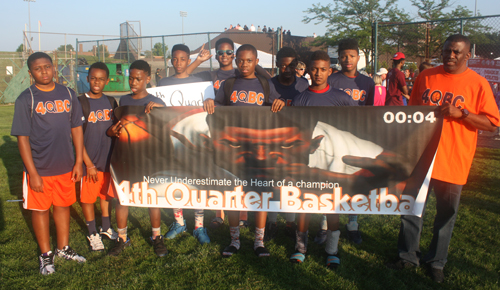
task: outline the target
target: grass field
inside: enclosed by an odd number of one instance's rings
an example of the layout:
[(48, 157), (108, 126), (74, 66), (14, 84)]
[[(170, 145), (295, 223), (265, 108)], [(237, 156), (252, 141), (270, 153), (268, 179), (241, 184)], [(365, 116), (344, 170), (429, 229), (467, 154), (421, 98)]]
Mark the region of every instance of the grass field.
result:
[[(242, 230), (242, 248), (238, 254), (228, 259), (221, 259), (220, 252), (229, 242), (227, 221), (222, 228), (209, 232), (212, 242), (201, 247), (191, 233), (193, 226), (193, 211), (185, 212), (189, 232), (174, 240), (167, 241), (169, 255), (163, 258), (157, 258), (148, 242), (151, 229), (146, 209), (134, 208), (130, 210), (128, 229), (133, 244), (118, 257), (108, 257), (102, 252), (90, 252), (86, 238), (86, 227), (79, 203), (74, 204), (71, 209), (70, 245), (88, 259), (85, 264), (56, 259), (56, 273), (49, 276), (41, 276), (38, 271), (38, 260), (39, 250), (32, 230), (30, 213), (22, 209), (22, 203), (8, 201), (22, 198), (21, 188), (22, 163), (18, 152), (16, 139), (10, 136), (10, 130), (14, 106), (0, 106), (0, 288), (7, 289), (252, 289), (499, 289), (500, 265), (500, 178), (500, 150), (490, 149), (478, 149), (468, 184), (463, 190), (461, 206), (449, 251), (448, 263), (445, 269), (447, 281), (442, 285), (434, 284), (422, 268), (400, 271), (389, 270), (384, 265), (396, 258), (396, 244), (399, 227), (399, 217), (377, 215), (360, 217), (364, 242), (357, 247), (346, 240), (346, 234), (343, 228), (340, 242), (341, 266), (333, 272), (324, 266), (325, 260), (323, 247), (314, 244), (311, 240), (306, 261), (300, 265), (291, 264), (287, 261), (294, 248), (294, 242), (283, 234), (284, 220), (279, 216), (280, 235), (267, 244), (272, 256), (266, 259), (256, 257), (253, 253), (253, 228)], [(425, 254), (430, 242), (435, 200), (431, 195), (425, 218), (421, 246)], [(172, 210), (165, 208), (162, 212), (162, 232), (166, 233), (167, 227), (173, 220)], [(315, 215), (311, 223), (310, 237), (314, 235), (318, 228), (319, 215)], [(51, 226), (52, 245), (55, 249), (55, 228), (52, 221)], [(205, 221), (209, 221), (215, 216), (213, 212), (207, 211)], [(344, 225), (348, 218), (343, 216), (341, 221)], [(109, 241), (104, 241), (107, 248), (112, 245)]]

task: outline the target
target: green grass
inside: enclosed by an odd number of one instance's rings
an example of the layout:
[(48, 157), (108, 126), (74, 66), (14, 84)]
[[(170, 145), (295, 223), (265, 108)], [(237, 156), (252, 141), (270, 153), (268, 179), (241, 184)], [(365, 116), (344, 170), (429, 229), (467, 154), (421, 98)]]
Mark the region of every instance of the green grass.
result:
[[(467, 186), (463, 189), (461, 206), (449, 251), (448, 263), (445, 269), (447, 281), (443, 286), (433, 283), (422, 268), (400, 271), (389, 270), (383, 265), (396, 258), (396, 244), (399, 227), (399, 217), (377, 215), (360, 217), (364, 240), (362, 245), (355, 246), (346, 240), (346, 234), (343, 228), (340, 243), (342, 265), (333, 272), (324, 267), (325, 259), (323, 247), (310, 242), (308, 254), (305, 262), (300, 265), (289, 264), (288, 259), (294, 249), (294, 242), (283, 234), (284, 220), (279, 216), (280, 235), (267, 245), (273, 256), (268, 259), (259, 259), (252, 253), (253, 233), (249, 228), (242, 230), (242, 250), (231, 259), (222, 259), (219, 252), (230, 242), (227, 223), (220, 229), (209, 232), (213, 243), (201, 246), (189, 232), (174, 240), (167, 241), (169, 255), (163, 258), (157, 258), (148, 242), (151, 229), (147, 209), (135, 208), (130, 209), (128, 229), (133, 244), (118, 257), (108, 257), (103, 253), (89, 252), (86, 236), (86, 226), (79, 204), (73, 204), (71, 211), (70, 245), (87, 258), (87, 263), (79, 265), (75, 262), (56, 260), (56, 274), (42, 277), (38, 272), (38, 260), (39, 250), (32, 230), (30, 213), (22, 209), (21, 203), (6, 201), (21, 198), (21, 183), (22, 165), (15, 138), (9, 136), (14, 106), (0, 106), (0, 245), (0, 288), (5, 289), (178, 289), (417, 289), (499, 289), (500, 265), (500, 197), (499, 192), (500, 150), (478, 149)], [(431, 196), (425, 218), (421, 244), (424, 254), (429, 246), (436, 199)], [(173, 221), (172, 209), (163, 209), (162, 214), (162, 232), (166, 233), (168, 225)], [(311, 223), (311, 236), (317, 231), (320, 215), (315, 215)], [(186, 211), (187, 228), (193, 230), (193, 211)], [(51, 221), (52, 244), (55, 248), (55, 228)], [(214, 213), (208, 210), (204, 221), (210, 221)], [(344, 225), (348, 218), (343, 216), (341, 221)], [(111, 246), (110, 241), (104, 241), (107, 247)]]

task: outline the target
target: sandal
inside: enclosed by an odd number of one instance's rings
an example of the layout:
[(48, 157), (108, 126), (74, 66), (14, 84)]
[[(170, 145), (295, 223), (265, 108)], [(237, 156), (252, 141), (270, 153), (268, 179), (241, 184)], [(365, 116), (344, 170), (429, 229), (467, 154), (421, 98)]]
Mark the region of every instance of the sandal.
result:
[(304, 262), (305, 256), (303, 253), (297, 252), (298, 253), (294, 253), (289, 259), (291, 263), (297, 263), (299, 264)]
[(326, 266), (330, 269), (334, 269), (338, 267), (340, 264), (340, 260), (338, 256), (330, 255), (328, 256), (327, 257)]
[(268, 257), (270, 256), (270, 252), (264, 247), (257, 247), (254, 251), (255, 254), (259, 257)]
[(238, 249), (235, 247), (231, 245), (229, 246), (228, 246), (224, 249), (222, 253), (222, 257), (226, 258), (230, 257), (234, 254), (237, 253)]

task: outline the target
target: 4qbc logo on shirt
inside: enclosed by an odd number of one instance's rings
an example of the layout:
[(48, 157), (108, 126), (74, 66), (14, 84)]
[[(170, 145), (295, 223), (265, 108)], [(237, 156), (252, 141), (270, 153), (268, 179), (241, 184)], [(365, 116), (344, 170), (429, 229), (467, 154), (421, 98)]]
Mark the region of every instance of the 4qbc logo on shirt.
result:
[(351, 96), (354, 101), (361, 101), (361, 102), (365, 101), (366, 95), (366, 91), (362, 90), (354, 89), (344, 89), (344, 93), (345, 92), (350, 96)]
[(111, 114), (112, 110), (106, 109), (103, 110), (91, 111), (89, 114), (88, 120), (86, 121), (93, 123), (95, 123), (99, 121), (110, 121), (111, 119)]
[(260, 106), (262, 106), (264, 102), (264, 94), (262, 93), (257, 93), (253, 91), (249, 91), (249, 92), (244, 91), (236, 92), (238, 91), (233, 91), (232, 95), (231, 93), (230, 101), (233, 103), (241, 102), (251, 104), (256, 104)]
[(68, 100), (56, 100), (54, 101), (38, 102), (35, 111), (40, 114), (44, 115), (47, 113), (57, 113), (70, 112), (71, 108), (71, 102)]
[(431, 89), (426, 89), (422, 95), (421, 97), (423, 101), (424, 104), (432, 103), (434, 105), (438, 106), (442, 104), (444, 102), (450, 103), (454, 106), (460, 109), (462, 109), (463, 108), (462, 103), (466, 102), (463, 96), (458, 96), (454, 97), (453, 93), (449, 92), (445, 92), (444, 94), (439, 90), (435, 90), (431, 93), (430, 94)]

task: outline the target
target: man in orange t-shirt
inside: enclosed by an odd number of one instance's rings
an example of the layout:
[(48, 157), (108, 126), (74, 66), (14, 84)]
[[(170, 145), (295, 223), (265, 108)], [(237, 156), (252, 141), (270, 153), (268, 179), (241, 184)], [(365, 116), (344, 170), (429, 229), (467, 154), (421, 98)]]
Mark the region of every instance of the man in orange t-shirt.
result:
[(420, 262), (429, 266), (429, 273), (435, 282), (444, 282), (444, 276), (443, 269), (447, 260), (448, 248), (457, 214), (462, 187), (466, 183), (476, 148), (477, 136), (477, 130), (494, 131), (500, 124), (500, 118), (491, 89), (486, 79), (480, 76), (475, 72), (467, 68), (467, 61), (471, 56), (469, 39), (463, 35), (457, 34), (449, 37), (445, 42), (442, 53), (443, 59), (443, 65), (423, 71), (416, 79), (410, 99), (410, 105), (421, 105), (438, 106), (438, 111), (444, 118), (441, 136), (434, 162), (432, 177), (429, 187), (429, 191), (434, 188), (437, 204), (437, 212), (434, 224), (433, 236), (427, 255), (419, 262), (420, 253), (419, 244), (423, 218), (415, 216), (401, 216), (402, 222), (399, 235), (398, 246), (399, 260), (389, 267), (400, 269), (418, 266)]

